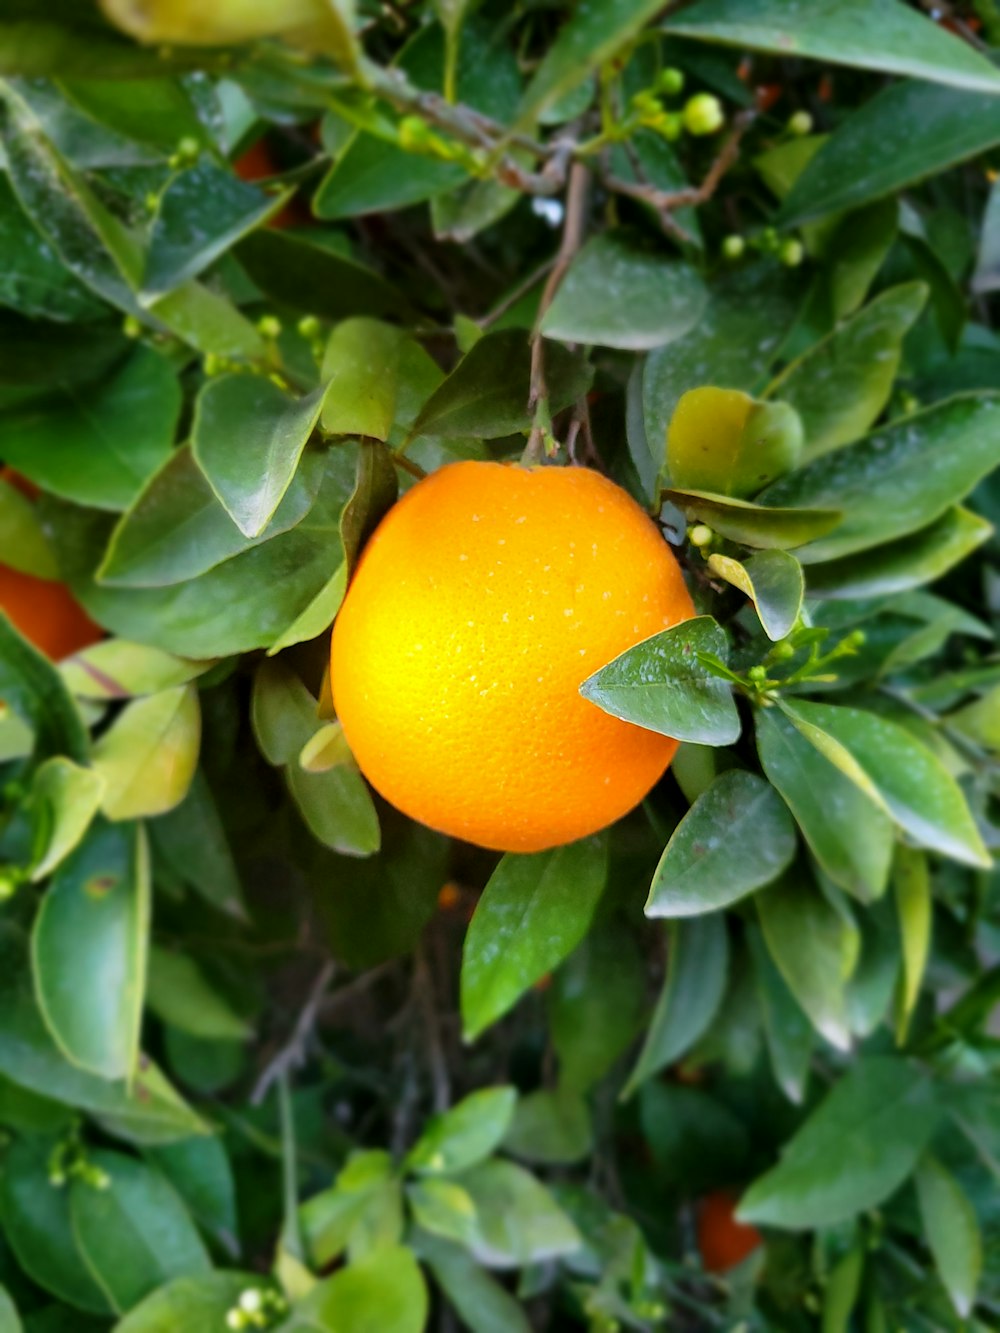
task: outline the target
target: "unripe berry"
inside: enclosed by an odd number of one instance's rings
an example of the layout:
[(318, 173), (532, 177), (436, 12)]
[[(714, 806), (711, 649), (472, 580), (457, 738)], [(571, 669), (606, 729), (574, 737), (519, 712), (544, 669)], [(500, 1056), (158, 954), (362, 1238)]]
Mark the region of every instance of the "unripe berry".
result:
[(787, 123), (787, 132), (796, 137), (803, 137), (809, 134), (813, 128), (813, 119), (810, 113), (804, 110), (799, 110), (790, 117)]
[(766, 679), (766, 669), (761, 665), (755, 665), (748, 670), (748, 679), (755, 682), (760, 682)]
[(657, 119), (655, 128), (668, 142), (673, 142), (680, 138), (683, 127), (682, 116), (678, 113), (665, 113)]
[(698, 524), (689, 530), (689, 539), (692, 545), (700, 548), (710, 545), (714, 538), (714, 532), (710, 527), (704, 524)]
[(668, 67), (661, 72), (658, 81), (658, 87), (666, 96), (676, 96), (683, 90), (685, 79), (683, 72), (673, 67)]
[(736, 234), (732, 234), (725, 237), (722, 243), (722, 253), (725, 258), (729, 260), (737, 260), (743, 255), (746, 245), (744, 238), (740, 235)]
[(685, 105), (682, 113), (684, 128), (693, 136), (707, 136), (715, 133), (726, 123), (722, 105), (718, 98), (708, 93), (701, 93), (691, 97)]
[(786, 267), (796, 267), (802, 263), (804, 256), (804, 249), (801, 242), (796, 239), (792, 238), (784, 241), (779, 249), (779, 258)]
[(319, 319), (313, 315), (308, 315), (301, 318), (298, 322), (297, 326), (297, 331), (301, 337), (310, 340), (317, 338), (321, 332), (321, 325)]
[(265, 315), (260, 318), (257, 323), (257, 328), (262, 337), (269, 340), (277, 339), (280, 335), (283, 328), (280, 321), (275, 315)]

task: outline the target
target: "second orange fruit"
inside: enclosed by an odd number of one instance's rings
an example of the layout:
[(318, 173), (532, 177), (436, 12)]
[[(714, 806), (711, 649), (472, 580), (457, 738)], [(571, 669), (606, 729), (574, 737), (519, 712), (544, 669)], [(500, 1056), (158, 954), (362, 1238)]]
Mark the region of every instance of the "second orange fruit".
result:
[(531, 852), (574, 841), (607, 826), (635, 806), (661, 776), (675, 753), (676, 741), (607, 715), (578, 693), (587, 676), (636, 643), (695, 614), (679, 568), (655, 524), (621, 488), (589, 469), (465, 462), (446, 466), (414, 486), (383, 520), (366, 548), (334, 627), (331, 670), (335, 708), (358, 764), (378, 792), (408, 815), (442, 832), (494, 849)]

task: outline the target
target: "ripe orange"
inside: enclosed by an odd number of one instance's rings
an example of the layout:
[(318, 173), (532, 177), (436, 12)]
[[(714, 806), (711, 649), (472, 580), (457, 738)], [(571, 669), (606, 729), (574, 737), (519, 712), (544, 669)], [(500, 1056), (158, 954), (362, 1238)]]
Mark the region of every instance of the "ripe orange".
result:
[(361, 560), (333, 629), (331, 678), (335, 707), (358, 765), (379, 792), (408, 815), (438, 830), (496, 850), (536, 851), (583, 838), (618, 819), (643, 798), (671, 761), (678, 742), (610, 716), (578, 694), (581, 682), (629, 646), (695, 614), (679, 567), (653, 522), (621, 488), (591, 470), (465, 462), (446, 466), (412, 488), (379, 525)]
[(755, 1227), (738, 1222), (735, 1218), (736, 1198), (728, 1192), (718, 1191), (705, 1197), (698, 1206), (697, 1227), (698, 1247), (706, 1270), (715, 1273), (723, 1273), (737, 1266), (762, 1243), (762, 1237)]

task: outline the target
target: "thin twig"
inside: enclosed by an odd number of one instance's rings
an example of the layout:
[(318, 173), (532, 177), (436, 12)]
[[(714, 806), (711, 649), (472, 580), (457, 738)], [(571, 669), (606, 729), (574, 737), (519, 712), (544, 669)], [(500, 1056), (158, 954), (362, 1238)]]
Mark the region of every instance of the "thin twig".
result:
[(260, 1105), (273, 1083), (304, 1063), (306, 1058), (306, 1049), (316, 1021), (323, 995), (335, 975), (335, 963), (329, 959), (318, 973), (287, 1041), (264, 1068), (253, 1090), (250, 1100), (251, 1105)]
[(347, 1003), (357, 998), (378, 981), (398, 967), (397, 960), (393, 959), (385, 962), (364, 972), (345, 985), (322, 997), (320, 1001), (320, 1013), (326, 1019), (330, 1014), (341, 1008)]
[(433, 1109), (439, 1113), (447, 1109), (450, 1103), (450, 1078), (441, 1038), (439, 1021), (432, 978), (426, 955), (425, 947), (422, 943), (417, 946), (414, 962), (414, 986), (422, 1020), (432, 1084)]
[(506, 313), (540, 281), (550, 272), (556, 260), (553, 256), (541, 265), (500, 302), (496, 307), (480, 318), (477, 322), (482, 329), (488, 328)]

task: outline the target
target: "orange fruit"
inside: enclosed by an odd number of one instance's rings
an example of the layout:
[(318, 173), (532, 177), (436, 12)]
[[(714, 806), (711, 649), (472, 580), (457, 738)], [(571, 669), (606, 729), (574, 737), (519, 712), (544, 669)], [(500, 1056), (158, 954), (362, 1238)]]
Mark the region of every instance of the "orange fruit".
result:
[(733, 1195), (725, 1191), (719, 1191), (704, 1197), (698, 1206), (697, 1223), (697, 1241), (705, 1269), (714, 1273), (723, 1273), (737, 1266), (762, 1243), (762, 1237), (755, 1227), (738, 1222), (734, 1215), (737, 1201)]
[(678, 742), (606, 714), (578, 693), (585, 678), (631, 646), (695, 614), (679, 568), (655, 524), (621, 488), (595, 472), (580, 468), (524, 467), (488, 462), (463, 462), (446, 466), (414, 486), (380, 523), (363, 554), (333, 629), (331, 675), (335, 708), (355, 758), (372, 785), (392, 804), (434, 829), (492, 849), (531, 852), (578, 840), (617, 820), (643, 798), (669, 765)]

